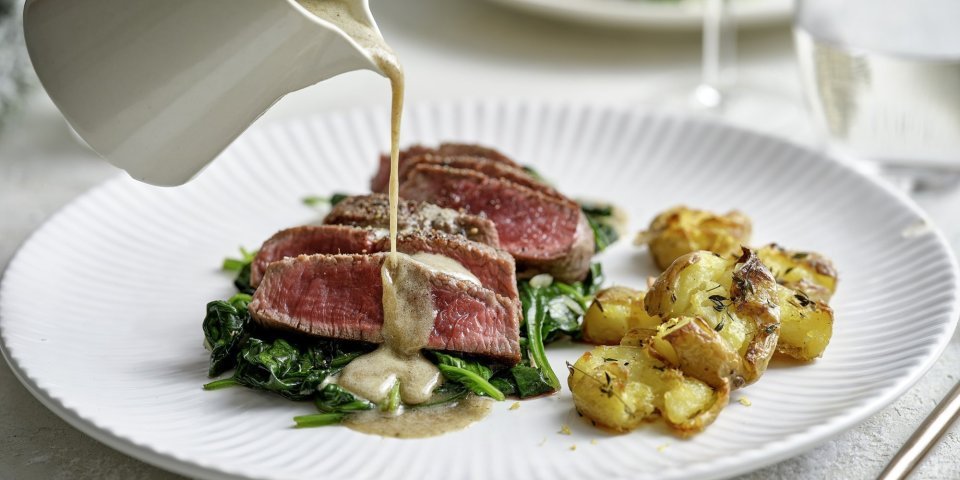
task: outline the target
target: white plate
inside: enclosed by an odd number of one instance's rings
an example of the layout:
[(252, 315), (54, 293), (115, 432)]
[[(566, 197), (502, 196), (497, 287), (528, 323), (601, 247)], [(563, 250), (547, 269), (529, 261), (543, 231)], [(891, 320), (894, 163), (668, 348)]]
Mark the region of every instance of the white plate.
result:
[[(606, 27), (669, 30), (693, 30), (701, 28), (703, 20), (702, 14), (703, 0), (531, 0), (492, 0), (497, 3), (533, 14), (556, 18), (570, 22), (596, 25)], [(738, 27), (752, 27), (786, 23), (792, 16), (792, 0), (733, 0), (732, 5), (732, 15)]]
[[(120, 177), (79, 198), (36, 232), (13, 259), (0, 287), (0, 332), (6, 357), (29, 389), (47, 406), (81, 430), (115, 448), (164, 468), (199, 477), (304, 478), (566, 478), (605, 477), (709, 479), (741, 473), (792, 456), (859, 422), (900, 396), (935, 361), (953, 331), (958, 313), (956, 265), (939, 233), (922, 228), (922, 216), (913, 204), (824, 157), (780, 141), (704, 121), (638, 112), (514, 102), (466, 102), (411, 107), (405, 118), (404, 143), (461, 140), (494, 145), (545, 173), (570, 195), (609, 199), (629, 211), (632, 231), (642, 228), (657, 211), (680, 202), (718, 210), (740, 208), (754, 218), (757, 242), (779, 241), (791, 247), (821, 251), (834, 259), (841, 274), (834, 339), (824, 358), (807, 366), (775, 365), (759, 383), (742, 391), (704, 434), (681, 442), (656, 424), (626, 435), (609, 435), (577, 419), (567, 390), (557, 396), (525, 402), (514, 412), (500, 402), (490, 417), (464, 431), (425, 440), (384, 439), (339, 428), (293, 430), (292, 416), (311, 412), (311, 406), (243, 389), (204, 392), (207, 356), (200, 343), (205, 302), (232, 294), (231, 280), (217, 269), (222, 258), (243, 245), (255, 247), (275, 230), (315, 219), (317, 213), (299, 203), (303, 195), (364, 190), (387, 136), (387, 111), (355, 111), (309, 118), (250, 130), (195, 182), (178, 189), (153, 188)], [(601, 257), (612, 282), (641, 287), (653, 270), (647, 252), (621, 242)], [(564, 361), (575, 359), (584, 346), (560, 345), (548, 351), (562, 378)], [(754, 403), (750, 408), (735, 402), (743, 394)], [(565, 423), (573, 435), (558, 434)]]

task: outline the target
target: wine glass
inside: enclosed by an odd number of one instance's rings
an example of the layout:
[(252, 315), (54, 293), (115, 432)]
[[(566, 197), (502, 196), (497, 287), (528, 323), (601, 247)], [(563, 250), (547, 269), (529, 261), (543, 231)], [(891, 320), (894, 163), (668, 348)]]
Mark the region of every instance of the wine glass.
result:
[(810, 141), (812, 134), (806, 113), (801, 102), (773, 88), (766, 83), (738, 77), (736, 70), (736, 30), (735, 19), (731, 12), (730, 0), (703, 0), (702, 48), (700, 82), (696, 85), (686, 89), (669, 102), (687, 111), (709, 116), (743, 127), (786, 136), (796, 140)]

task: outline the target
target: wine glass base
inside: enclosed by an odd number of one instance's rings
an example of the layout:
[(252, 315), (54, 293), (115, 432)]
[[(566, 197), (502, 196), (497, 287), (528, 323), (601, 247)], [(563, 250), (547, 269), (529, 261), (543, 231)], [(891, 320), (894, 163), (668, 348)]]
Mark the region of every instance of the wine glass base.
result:
[(957, 190), (960, 185), (960, 166), (951, 166), (915, 165), (904, 162), (896, 163), (881, 161), (865, 157), (849, 150), (836, 145), (828, 145), (825, 149), (831, 156), (866, 175), (879, 178), (901, 191), (908, 194), (931, 193), (941, 193)]
[(823, 142), (813, 126), (809, 116), (801, 101), (781, 92), (747, 82), (742, 82), (732, 87), (719, 89), (709, 85), (689, 86), (691, 85), (678, 86), (672, 91), (660, 92), (657, 98), (644, 102), (644, 104), (682, 113), (706, 116), (744, 128), (781, 137), (795, 142), (813, 146), (821, 146)]

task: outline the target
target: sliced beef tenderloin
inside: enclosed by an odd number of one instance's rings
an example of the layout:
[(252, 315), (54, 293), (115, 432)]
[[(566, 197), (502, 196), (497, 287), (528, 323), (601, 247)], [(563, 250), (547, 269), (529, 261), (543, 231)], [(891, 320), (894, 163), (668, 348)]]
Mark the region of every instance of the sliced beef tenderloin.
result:
[[(461, 235), (473, 241), (497, 247), (499, 242), (496, 226), (488, 219), (468, 213), (441, 207), (429, 203), (412, 201), (401, 199), (398, 206), (398, 230), (403, 231), (433, 230), (451, 234)], [(337, 224), (361, 227), (389, 228), (389, 199), (385, 194), (371, 194), (373, 195), (348, 197), (335, 205), (324, 219), (324, 224)]]
[[(408, 254), (423, 253), (430, 253), (445, 256), (458, 262), (478, 279), (483, 286), (519, 304), (515, 260), (508, 252), (486, 245), (468, 240), (460, 236), (434, 231), (422, 231), (406, 234), (398, 235), (397, 251)], [(382, 251), (389, 251), (389, 238), (381, 241)]]
[[(284, 258), (316, 254), (358, 254), (388, 252), (390, 247), (387, 231), (339, 225), (318, 225), (297, 227), (280, 231), (265, 242), (251, 264), (250, 286), (258, 287), (269, 264)], [(462, 237), (441, 232), (425, 230), (398, 234), (398, 251), (409, 254), (426, 253), (441, 255), (455, 260), (474, 275), (484, 287), (513, 300), (519, 301), (516, 282), (514, 257), (504, 251)]]
[[(450, 143), (444, 143), (436, 148), (432, 148), (416, 145), (410, 147), (400, 152), (398, 163), (401, 182), (403, 178), (402, 173), (406, 171), (408, 163), (412, 160), (427, 154), (437, 157), (471, 157), (484, 160), (521, 170), (523, 167), (505, 155), (494, 149), (472, 144)], [(371, 181), (371, 191), (384, 193), (388, 191), (390, 168), (390, 157), (388, 153), (380, 156), (379, 169)]]
[[(383, 319), (381, 267), (388, 253), (364, 255), (312, 255), (287, 258), (270, 264), (249, 306), (253, 319), (266, 327), (290, 330), (323, 337), (381, 343)], [(511, 365), (520, 361), (519, 330), (519, 310), (516, 302), (483, 287), (421, 266), (429, 280), (428, 292), (433, 301), (436, 315), (426, 348), (483, 355)]]
[(282, 230), (264, 242), (251, 264), (250, 285), (255, 288), (259, 285), (269, 264), (287, 257), (314, 254), (357, 254), (381, 252), (382, 248), (380, 240), (384, 235), (374, 230), (341, 225), (330, 225), (318, 226), (308, 225)]
[(399, 176), (401, 185), (405, 181), (411, 171), (418, 165), (429, 164), (476, 171), (492, 177), (501, 178), (557, 198), (565, 198), (563, 195), (550, 186), (534, 178), (526, 171), (521, 168), (480, 157), (460, 156), (447, 156), (430, 153), (410, 157), (399, 170)]
[(589, 271), (589, 263), (594, 251), (594, 239), (589, 225), (578, 204), (568, 199), (555, 197), (505, 179), (492, 177), (476, 171), (429, 164), (420, 164), (413, 168), (400, 188), (400, 195), (407, 199), (431, 202), (449, 208), (462, 209), (470, 213), (483, 214), (495, 223), (498, 233), (501, 247), (514, 255), (521, 277), (539, 273), (549, 273), (559, 280), (568, 282), (582, 280)]

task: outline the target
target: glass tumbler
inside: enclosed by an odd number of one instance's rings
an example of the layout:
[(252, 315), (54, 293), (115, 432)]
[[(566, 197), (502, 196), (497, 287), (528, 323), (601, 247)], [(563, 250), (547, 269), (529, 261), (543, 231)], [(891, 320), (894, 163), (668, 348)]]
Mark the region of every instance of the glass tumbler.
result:
[(895, 171), (924, 180), (960, 177), (960, 27), (960, 0), (798, 0), (796, 5), (794, 37), (805, 89), (815, 121), (825, 134), (831, 148), (844, 157), (870, 162), (881, 170)]

